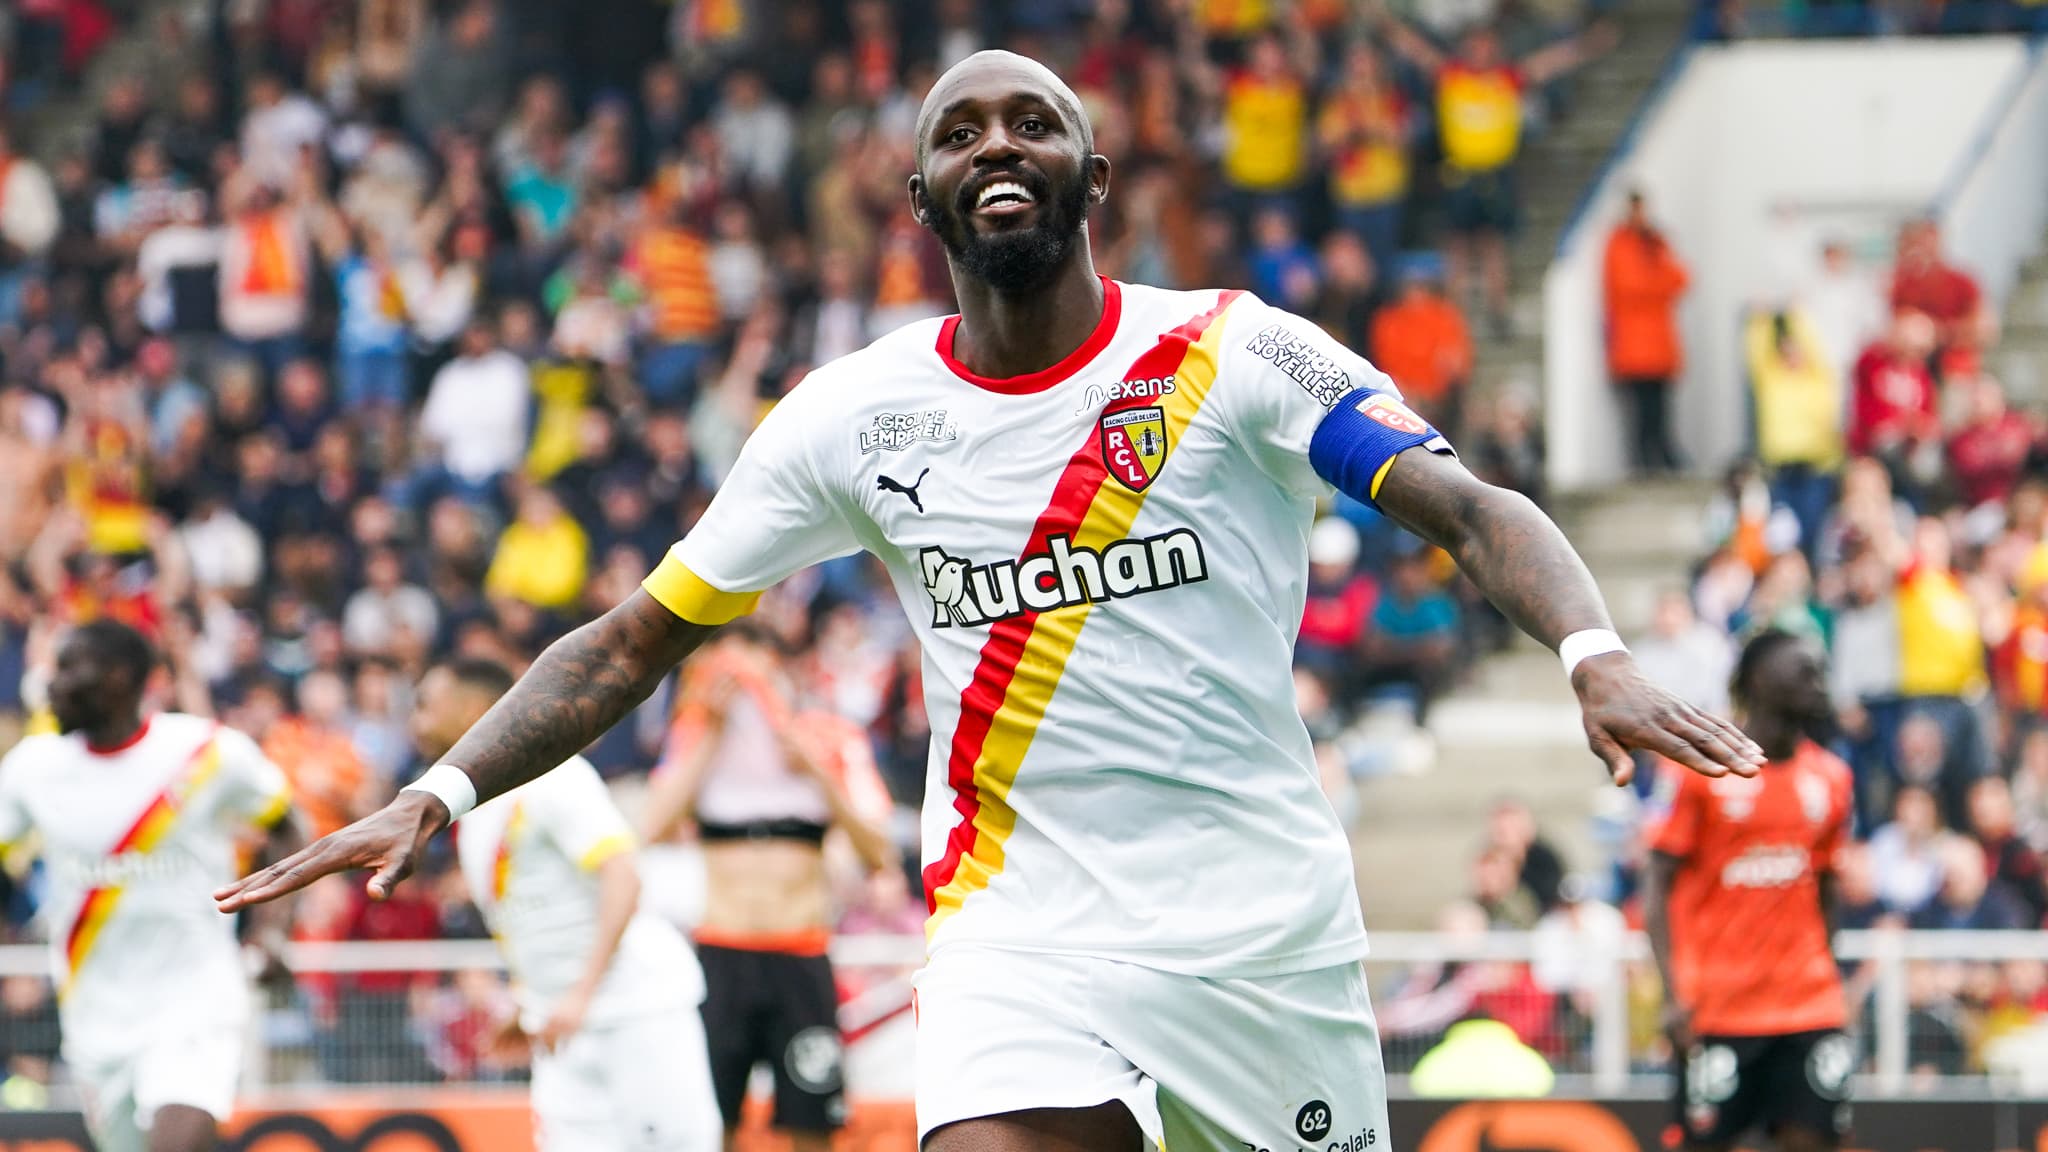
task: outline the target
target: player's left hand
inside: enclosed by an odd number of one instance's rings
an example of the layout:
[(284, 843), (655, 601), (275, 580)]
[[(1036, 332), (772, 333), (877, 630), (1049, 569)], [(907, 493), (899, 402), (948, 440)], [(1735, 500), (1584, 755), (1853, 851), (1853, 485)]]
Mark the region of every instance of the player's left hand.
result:
[(578, 990), (573, 990), (559, 1000), (535, 1040), (545, 1049), (554, 1051), (582, 1028), (589, 1006), (589, 994)]
[(1624, 651), (1585, 658), (1574, 671), (1571, 681), (1581, 703), (1583, 724), (1591, 749), (1605, 763), (1616, 786), (1630, 784), (1635, 771), (1631, 750), (1654, 752), (1711, 778), (1731, 773), (1754, 777), (1766, 759), (1761, 749), (1730, 722), (1701, 712), (1648, 680)]

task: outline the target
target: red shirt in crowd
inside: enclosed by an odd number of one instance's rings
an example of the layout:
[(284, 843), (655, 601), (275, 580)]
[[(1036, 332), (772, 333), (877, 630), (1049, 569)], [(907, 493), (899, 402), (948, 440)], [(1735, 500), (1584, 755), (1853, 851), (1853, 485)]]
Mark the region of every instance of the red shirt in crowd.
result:
[(1931, 436), (1938, 430), (1934, 382), (1925, 364), (1898, 359), (1890, 348), (1880, 342), (1867, 348), (1854, 366), (1852, 411), (1848, 439), (1851, 452), (1861, 455), (1903, 440)]
[(1916, 268), (1902, 266), (1896, 270), (1891, 291), (1891, 304), (1894, 311), (1911, 310), (1924, 313), (1934, 320), (1945, 335), (1957, 324), (1972, 317), (1979, 308), (1981, 294), (1977, 283), (1966, 273), (1941, 261), (1933, 261)]
[(1351, 648), (1361, 643), (1377, 599), (1377, 588), (1371, 577), (1361, 574), (1337, 586), (1310, 589), (1298, 638), (1298, 643), (1335, 648)]
[(2003, 501), (2013, 489), (2036, 438), (2036, 430), (2032, 422), (2018, 412), (2008, 411), (1994, 419), (1971, 424), (1957, 432), (1948, 444), (1948, 454), (1964, 503), (1973, 507), (1991, 501)]
[(1650, 848), (1677, 860), (1668, 909), (1678, 999), (1691, 1011), (1693, 1027), (1703, 1036), (1777, 1035), (1844, 1026), (1845, 1003), (1820, 898), (1819, 881), (1847, 836), (1852, 777), (1842, 761), (1809, 740), (1787, 760), (1768, 763), (1757, 777), (1704, 777), (1665, 762), (1659, 791), (1669, 798), (1670, 809), (1651, 829)]
[[(371, 900), (358, 888), (354, 895), (354, 909), (343, 938), (356, 941), (422, 941), (438, 939), (441, 935), (439, 912), (435, 904), (424, 895), (412, 890), (415, 886), (402, 886), (385, 900)], [(362, 973), (349, 978), (348, 983), (360, 991), (388, 993), (400, 992), (424, 978), (422, 973), (408, 972)]]

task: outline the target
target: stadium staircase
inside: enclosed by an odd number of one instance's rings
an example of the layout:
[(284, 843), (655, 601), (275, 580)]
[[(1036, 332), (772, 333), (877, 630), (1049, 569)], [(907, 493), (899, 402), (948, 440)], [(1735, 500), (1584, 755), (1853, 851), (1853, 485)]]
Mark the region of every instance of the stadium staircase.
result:
[[(1606, 858), (1601, 829), (1613, 827), (1624, 799), (1585, 746), (1573, 698), (1552, 653), (1519, 636), (1514, 647), (1481, 663), (1467, 683), (1433, 709), (1428, 730), (1435, 753), (1427, 770), (1376, 777), (1360, 784), (1352, 843), (1368, 928), (1407, 929), (1431, 927), (1441, 907), (1470, 891), (1471, 861), (1484, 840), (1484, 814), (1493, 797), (1513, 795), (1529, 803), (1542, 830), (1575, 870), (1592, 870)], [(1634, 0), (1616, 7), (1624, 35), (1620, 48), (1574, 77), (1565, 115), (1530, 144), (1521, 166), (1524, 226), (1511, 251), (1514, 292), (1511, 336), (1480, 339), (1475, 387), (1482, 394), (1541, 386), (1541, 283), (1563, 229), (1685, 34), (1691, 6), (1686, 0)], [(1679, 578), (1701, 545), (1700, 514), (1711, 488), (1692, 481), (1643, 483), (1563, 501), (1554, 511), (1585, 556), (1609, 598), (1624, 636), (1643, 629), (1658, 587)], [(2048, 342), (2048, 293), (2042, 295), (2043, 340)]]
[(1592, 182), (1683, 39), (1692, 14), (1692, 0), (1633, 0), (1612, 6), (1623, 36), (1618, 49), (1569, 78), (1563, 116), (1532, 137), (1525, 149), (1517, 174), (1522, 195), (1522, 226), (1511, 246), (1511, 330), (1506, 340), (1491, 335), (1478, 341), (1475, 383), (1483, 394), (1510, 386), (1536, 391), (1541, 370), (1542, 282), (1561, 235)]

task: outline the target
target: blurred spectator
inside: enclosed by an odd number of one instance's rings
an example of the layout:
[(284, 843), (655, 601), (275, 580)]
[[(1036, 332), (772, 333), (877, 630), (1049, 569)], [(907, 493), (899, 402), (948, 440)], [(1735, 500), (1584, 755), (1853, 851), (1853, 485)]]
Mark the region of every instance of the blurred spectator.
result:
[(1473, 369), (1474, 349), (1466, 323), (1456, 304), (1442, 293), (1442, 262), (1433, 255), (1404, 258), (1400, 268), (1400, 296), (1376, 313), (1371, 326), (1370, 356), (1377, 367), (1392, 377), (1406, 399), (1448, 435), (1457, 438), (1462, 428), (1463, 397)]
[(1986, 861), (1981, 846), (1965, 838), (1952, 837), (1942, 841), (1938, 853), (1942, 877), (1937, 896), (1911, 917), (1911, 927), (1922, 929), (1949, 930), (2007, 930), (2021, 927), (2023, 915), (2006, 889), (1987, 884)]
[(300, 710), (289, 712), (285, 686), (268, 678), (252, 684), (243, 695), (239, 711), (241, 723), (261, 738), (264, 752), (291, 780), (293, 801), (313, 835), (323, 836), (370, 813), (384, 799), (358, 757), (348, 732), (348, 689), (330, 672), (309, 673), (299, 688)]
[(1386, 30), (1393, 48), (1434, 79), (1438, 139), (1445, 160), (1441, 179), (1447, 195), (1451, 297), (1463, 305), (1470, 299), (1475, 263), (1482, 283), (1487, 316), (1497, 335), (1505, 335), (1508, 324), (1509, 275), (1507, 239), (1517, 228), (1520, 213), (1513, 169), (1521, 147), (1522, 99), (1526, 89), (1543, 85), (1610, 49), (1617, 39), (1611, 27), (1600, 24), (1587, 33), (1553, 43), (1518, 61), (1508, 58), (1498, 30), (1481, 21), (1463, 33), (1456, 56), (1449, 56), (1404, 24), (1390, 18)]
[(1402, 209), (1409, 190), (1409, 106), (1382, 64), (1376, 47), (1363, 40), (1354, 42), (1345, 50), (1342, 77), (1323, 99), (1317, 122), (1317, 139), (1330, 165), (1329, 193), (1339, 228), (1361, 238), (1382, 275), (1393, 266), (1402, 233)]
[(2018, 836), (2013, 800), (2008, 783), (2003, 778), (1994, 776), (1977, 781), (1970, 793), (1970, 829), (1984, 855), (1991, 889), (2003, 894), (1997, 899), (2012, 906), (2020, 927), (2039, 928), (2048, 917), (2048, 879), (2044, 879), (2044, 865), (2041, 855)]
[(1474, 471), (1489, 482), (1525, 494), (1540, 505), (1544, 502), (1544, 466), (1545, 452), (1540, 416), (1531, 397), (1523, 389), (1510, 389), (1494, 396), (1487, 420), (1479, 421), (1476, 438), (1470, 438), (1463, 453)]
[(1317, 270), (1315, 252), (1298, 236), (1294, 217), (1289, 211), (1265, 206), (1253, 215), (1250, 261), (1251, 287), (1262, 298), (1288, 310), (1305, 311), (1312, 307)]
[(2002, 503), (2009, 497), (2032, 450), (2041, 437), (2035, 420), (2008, 407), (2004, 387), (1989, 375), (1979, 374), (1951, 379), (1947, 389), (1968, 398), (1968, 421), (1951, 435), (1947, 444), (1948, 464), (1962, 502), (1968, 507)]
[(583, 589), (588, 563), (588, 539), (582, 529), (567, 513), (555, 491), (540, 485), (529, 485), (518, 499), (517, 518), (505, 528), (485, 579), (485, 590), (490, 597), (516, 600), (539, 609), (566, 610), (572, 607)]
[(1942, 848), (1949, 838), (1942, 828), (1934, 797), (1923, 787), (1909, 786), (1899, 789), (1893, 800), (1894, 821), (1877, 828), (1869, 840), (1870, 859), (1878, 895), (1888, 910), (1910, 916), (1918, 913), (1935, 895), (1945, 875)]
[(1812, 354), (1836, 374), (1844, 373), (1863, 349), (1880, 337), (1887, 323), (1882, 294), (1870, 278), (1858, 272), (1848, 247), (1840, 240), (1828, 240), (1822, 245), (1820, 273), (1801, 291), (1798, 311), (1809, 317), (1818, 346)]
[(1517, 861), (1507, 849), (1490, 845), (1475, 858), (1472, 871), (1472, 901), (1485, 912), (1489, 927), (1496, 929), (1528, 930), (1535, 926), (1543, 911), (1536, 898), (1519, 880)]
[(1976, 348), (1990, 343), (1995, 335), (1995, 322), (1973, 277), (1943, 260), (1938, 222), (1928, 217), (1901, 224), (1897, 242), (1897, 259), (1890, 291), (1890, 306), (1896, 311), (1912, 311), (1929, 317), (1934, 324), (1936, 345), (1944, 349), (1955, 347)]
[[(301, 355), (305, 346), (304, 332), (308, 317), (311, 258), (303, 218), (297, 205), (286, 200), (275, 185), (238, 178), (224, 190), (224, 213), (227, 219), (219, 260), (220, 328), (260, 365), (266, 381), (274, 379), (285, 363)], [(301, 171), (297, 179), (302, 188), (313, 178)]]
[(1340, 517), (1325, 516), (1317, 521), (1309, 536), (1309, 571), (1305, 610), (1295, 650), (1295, 663), (1316, 672), (1348, 696), (1348, 679), (1359, 649), (1363, 645), (1379, 589), (1370, 575), (1356, 567), (1361, 544), (1356, 529)]
[(1674, 309), (1688, 284), (1689, 272), (1648, 217), (1642, 191), (1630, 193), (1627, 218), (1609, 236), (1604, 255), (1603, 287), (1609, 377), (1629, 395), (1635, 466), (1641, 472), (1674, 472), (1684, 467), (1671, 437), (1669, 402), (1683, 363)]
[(496, 334), (488, 320), (473, 320), (463, 331), (459, 355), (445, 364), (435, 376), (419, 418), (418, 431), (424, 443), (421, 456), (429, 467), (420, 479), (425, 490), (421, 504), (448, 488), (472, 501), (496, 499), (500, 480), (518, 467), (525, 451), (530, 403), (528, 368), (519, 358), (498, 346)]
[(241, 173), (251, 182), (276, 188), (292, 187), (304, 163), (304, 157), (325, 139), (329, 119), (321, 106), (303, 94), (289, 89), (280, 73), (263, 70), (250, 80), (247, 91), (248, 109), (243, 118), (240, 136)]
[(490, 0), (465, 0), (435, 24), (414, 51), (411, 74), (403, 102), (408, 123), (418, 137), (433, 140), (448, 128), (487, 132), (496, 122), (508, 99), (511, 80), (506, 48), (495, 6)]
[(2001, 706), (2018, 722), (2032, 727), (2048, 714), (2048, 544), (2038, 544), (2028, 551), (2014, 582), (2018, 597), (2003, 640), (1993, 652), (1993, 678)]
[(1921, 490), (1940, 460), (1928, 454), (1938, 450), (1939, 431), (1934, 384), (1927, 367), (1935, 335), (1934, 324), (1924, 313), (1902, 310), (1895, 312), (1887, 338), (1864, 349), (1854, 368), (1854, 391), (1847, 440), (1852, 453), (1876, 457), (1890, 472), (1894, 486), (1907, 495)]
[(1789, 508), (1799, 521), (1802, 545), (1810, 557), (1816, 555), (1822, 525), (1835, 496), (1836, 474), (1843, 456), (1844, 393), (1841, 378), (1825, 361), (1811, 324), (1802, 313), (1781, 311), (1752, 315), (1746, 336), (1748, 369), (1754, 398), (1757, 456), (1768, 471), (1773, 501)]
[(2012, 793), (2016, 814), (2016, 824), (2020, 833), (2037, 852), (2048, 853), (2048, 727), (2035, 726), (2028, 729), (2020, 742), (2017, 763), (2012, 776)]
[(1309, 93), (1306, 78), (1320, 70), (1315, 46), (1298, 24), (1290, 24), (1286, 38), (1270, 32), (1258, 35), (1246, 45), (1243, 69), (1227, 76), (1217, 75), (1198, 52), (1191, 54), (1190, 65), (1219, 104), (1223, 137), (1221, 163), (1223, 180), (1233, 197), (1235, 212), (1241, 221), (1260, 208), (1276, 210), (1292, 218), (1299, 210), (1294, 197), (1307, 171), (1309, 144)]
[(1697, 618), (1690, 599), (1682, 590), (1668, 589), (1658, 595), (1649, 635), (1629, 645), (1637, 663), (1647, 677), (1703, 712), (1722, 716), (1729, 715), (1728, 686), (1736, 655), (1735, 643), (1727, 633)]
[(1417, 722), (1425, 720), (1430, 703), (1449, 685), (1456, 653), (1460, 614), (1457, 602), (1434, 581), (1431, 551), (1417, 547), (1394, 559), (1389, 580), (1373, 609), (1372, 626), (1366, 642), (1363, 674), (1367, 691), (1376, 694), (1390, 689), (1414, 699)]
[(0, 124), (0, 325), (13, 324), (19, 317), (21, 296), (33, 277), (41, 273), (39, 262), (57, 236), (59, 221), (55, 191), (45, 170), (32, 158), (14, 151), (12, 135)]
[(439, 636), (439, 607), (426, 589), (406, 582), (400, 553), (388, 546), (370, 550), (363, 567), (365, 585), (349, 597), (341, 617), (344, 639), (352, 653), (362, 656), (391, 656), (397, 651), (404, 635), (427, 644)]
[(1539, 913), (1549, 913), (1561, 903), (1566, 874), (1562, 857), (1541, 835), (1533, 812), (1525, 801), (1504, 797), (1494, 802), (1488, 815), (1487, 834), (1488, 850), (1500, 852), (1515, 868), (1518, 882), (1534, 902)]

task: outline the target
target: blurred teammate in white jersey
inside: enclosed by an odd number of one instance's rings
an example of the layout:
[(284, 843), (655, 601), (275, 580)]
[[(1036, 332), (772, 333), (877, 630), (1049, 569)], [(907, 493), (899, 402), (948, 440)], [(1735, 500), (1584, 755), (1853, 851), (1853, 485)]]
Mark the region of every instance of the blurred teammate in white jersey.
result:
[(947, 71), (922, 105), (906, 208), (946, 246), (960, 315), (911, 324), (811, 373), (757, 427), (708, 510), (632, 598), (555, 644), (440, 763), (384, 810), (219, 894), (231, 910), (351, 867), (375, 866), (374, 893), (406, 875), (427, 839), (472, 805), (545, 773), (645, 700), (673, 664), (799, 568), (864, 549), (881, 559), (919, 638), (932, 745), (922, 824), (929, 960), (918, 981), (917, 1117), (925, 1152), (1135, 1151), (1149, 1139), (1178, 1151), (1389, 1146), (1382, 1069), (1361, 963), (1368, 950), (1345, 830), (1321, 790), (1290, 673), (1317, 499), (1343, 490), (1442, 547), (1511, 620), (1560, 653), (1594, 751), (1624, 783), (1634, 771), (1626, 749), (1649, 748), (1706, 774), (1755, 773), (1762, 755), (1741, 732), (1680, 702), (1642, 677), (1614, 633), (1596, 584), (1562, 535), (1529, 500), (1476, 479), (1385, 375), (1311, 323), (1239, 291), (1173, 291), (1101, 278), (1093, 267), (1086, 219), (1111, 189), (1080, 99), (1042, 64), (1005, 52), (979, 52)]
[[(705, 990), (697, 961), (680, 934), (666, 922), (638, 910), (641, 888), (634, 839), (594, 767), (577, 755), (557, 770), (478, 807), (462, 821), (456, 848), (464, 877), (509, 965), (520, 1010), (516, 1025), (533, 1044), (532, 1101), (540, 1152), (717, 1152), (723, 1135), (698, 1008)], [(463, 660), (436, 667), (422, 681), (413, 722), (416, 745), (429, 761), (440, 757), (514, 682), (509, 672), (490, 661)]]
[[(38, 832), (51, 885), (41, 913), (48, 931), (66, 1062), (74, 1069), (84, 1098), (87, 1123), (101, 1152), (207, 1152), (233, 1106), (250, 1009), (249, 983), (232, 918), (216, 911), (207, 893), (236, 871), (239, 844), (255, 830), (267, 832), (269, 855), (288, 855), (298, 844), (285, 777), (247, 736), (208, 719), (176, 713), (145, 714), (143, 703), (157, 656), (146, 638), (125, 624), (103, 619), (77, 628), (60, 645), (48, 697), (60, 734), (30, 736), (0, 761), (0, 841), (13, 842)], [(290, 908), (261, 909), (249, 936), (277, 975)]]

